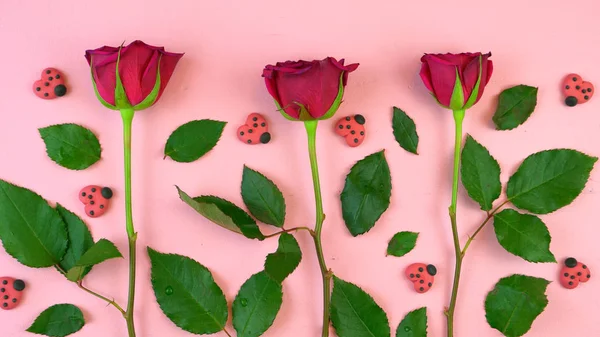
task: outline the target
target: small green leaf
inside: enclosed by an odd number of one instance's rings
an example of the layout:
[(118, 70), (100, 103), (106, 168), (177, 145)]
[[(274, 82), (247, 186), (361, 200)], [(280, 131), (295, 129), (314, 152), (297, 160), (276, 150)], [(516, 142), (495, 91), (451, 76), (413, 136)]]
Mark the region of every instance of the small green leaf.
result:
[(496, 126), (497, 130), (508, 130), (513, 129), (522, 124), (528, 119), (533, 112), (536, 106), (538, 89), (537, 88), (525, 85), (520, 85), (506, 89), (500, 94), (497, 109), (492, 119)]
[(389, 207), (392, 187), (389, 167), (385, 158), (384, 151), (380, 151), (366, 157), (355, 164), (347, 176), (344, 188), (341, 194), (341, 198), (343, 218), (348, 229), (353, 236), (357, 236), (365, 233), (371, 229), (380, 217)]
[(409, 312), (400, 323), (396, 332), (396, 337), (427, 337), (427, 309), (423, 306), (422, 308)]
[(268, 276), (266, 272), (262, 271), (250, 277), (241, 287), (232, 305), (233, 325), (237, 333), (237, 337), (256, 337), (262, 335), (273, 323), (281, 307), (283, 298), (282, 285)]
[(163, 313), (178, 327), (188, 332), (196, 334), (210, 334), (218, 332), (224, 329), (228, 316), (228, 308), (225, 296), (220, 287), (216, 284), (210, 271), (205, 267), (194, 260), (184, 256), (172, 254), (162, 254), (148, 247), (148, 252), (151, 262), (151, 280), (156, 299)]
[(419, 138), (416, 130), (416, 126), (413, 120), (402, 110), (394, 106), (393, 111), (392, 125), (394, 137), (401, 147), (407, 151), (414, 154), (418, 154), (417, 150)]
[(177, 162), (192, 162), (198, 159), (210, 151), (214, 147), (215, 147), (221, 136), (226, 122), (210, 120), (195, 120), (182, 125), (175, 130), (168, 139), (164, 151), (165, 157), (170, 157)]
[(331, 322), (339, 337), (390, 337), (390, 332), (389, 322), (386, 314), (370, 295), (354, 284), (346, 282), (333, 275), (333, 291), (331, 301)]
[(203, 196), (192, 198), (183, 191), (177, 187), (181, 200), (190, 206), (200, 214), (209, 220), (218, 225), (229, 230), (243, 235), (248, 238), (255, 238), (262, 240), (265, 238), (258, 227), (255, 221), (245, 212), (234, 204), (224, 199), (213, 196)]
[[(62, 218), (67, 227), (68, 241), (68, 246), (65, 254), (60, 263), (62, 270), (67, 271), (74, 267), (75, 265), (87, 250), (94, 245), (93, 238), (87, 226), (82, 219), (59, 204), (57, 204), (56, 209)], [(91, 265), (83, 271), (81, 278), (88, 274), (91, 269)]]
[(518, 208), (537, 214), (544, 214), (553, 212), (571, 203), (582, 191), (598, 158), (589, 156), (580, 152), (569, 149), (555, 149), (535, 153), (526, 158), (514, 174), (509, 178), (507, 189), (507, 197)]
[(47, 201), (33, 191), (0, 180), (0, 238), (6, 251), (21, 263), (27, 266), (35, 268), (49, 267), (58, 264), (65, 254), (67, 246), (67, 233), (66, 226), (58, 212), (48, 205)]
[(71, 304), (58, 304), (50, 307), (41, 313), (27, 330), (28, 332), (53, 337), (62, 337), (70, 335), (81, 330), (85, 324), (85, 320), (83, 314), (79, 308)]
[(511, 209), (506, 209), (501, 212), (494, 215), (494, 229), (499, 243), (509, 252), (530, 262), (556, 262), (556, 259), (549, 249), (551, 238), (550, 234), (545, 224), (536, 216), (527, 214), (523, 214)]
[(390, 255), (400, 257), (405, 255), (414, 249), (419, 233), (413, 232), (403, 231), (395, 234), (389, 242), (387, 250), (387, 255)]
[(469, 196), (475, 201), (479, 203), (482, 210), (487, 211), (492, 210), (492, 204), (500, 195), (502, 186), (500, 180), (500, 167), (498, 163), (490, 154), (487, 149), (468, 135), (465, 142), (461, 157), (461, 180)]
[(241, 194), (244, 202), (250, 212), (255, 218), (264, 223), (279, 227), (283, 227), (286, 213), (286, 207), (284, 198), (281, 192), (275, 184), (261, 173), (244, 166), (241, 188)]
[(123, 257), (114, 244), (108, 240), (102, 238), (87, 250), (72, 268), (67, 271), (67, 278), (71, 281), (75, 282), (80, 280), (84, 277), (85, 270), (94, 265), (99, 264), (109, 259)]
[(506, 337), (520, 337), (529, 331), (533, 322), (544, 310), (548, 304), (548, 300), (545, 293), (548, 285), (550, 282), (544, 279), (521, 275), (513, 275), (502, 279), (496, 284), (494, 289), (487, 295), (485, 303), (486, 319), (491, 327), (498, 330)]
[(268, 255), (265, 262), (265, 271), (271, 278), (280, 283), (296, 269), (301, 261), (302, 255), (299, 245), (293, 235), (286, 233), (282, 233), (279, 238), (279, 243), (277, 251)]
[(100, 144), (96, 136), (89, 130), (79, 125), (73, 124), (61, 124), (45, 127), (38, 130), (46, 146), (46, 150), (49, 157), (60, 166), (73, 170), (82, 170), (87, 168), (98, 161), (101, 157), (101, 149)]

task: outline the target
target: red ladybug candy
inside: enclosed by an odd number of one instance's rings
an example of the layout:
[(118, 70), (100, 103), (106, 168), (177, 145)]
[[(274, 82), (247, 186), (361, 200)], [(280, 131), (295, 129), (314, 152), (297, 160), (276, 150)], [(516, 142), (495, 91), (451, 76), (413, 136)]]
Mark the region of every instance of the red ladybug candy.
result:
[(102, 187), (95, 185), (90, 185), (85, 187), (80, 191), (79, 196), (79, 200), (85, 205), (85, 213), (90, 217), (95, 218), (100, 216), (104, 214), (107, 210), (109, 206), (109, 199), (112, 199), (113, 193), (111, 189), (107, 187)]
[(16, 308), (20, 303), (23, 295), (23, 291), (25, 288), (25, 282), (21, 280), (10, 277), (2, 277), (0, 280), (0, 308), (6, 310), (10, 310)]
[(343, 117), (343, 118), (339, 120), (335, 127), (335, 133), (345, 138), (347, 144), (352, 147), (356, 147), (360, 145), (364, 141), (365, 135), (365, 127), (364, 125), (366, 121), (363, 115), (358, 114), (356, 115)]
[(237, 133), (238, 139), (243, 142), (247, 144), (253, 145), (260, 144), (264, 144), (268, 143), (271, 139), (271, 135), (268, 131), (268, 124), (265, 118), (261, 114), (257, 113), (252, 113), (246, 118), (246, 123), (238, 128)]
[(435, 266), (431, 264), (427, 265), (423, 263), (413, 263), (407, 267), (405, 271), (405, 275), (413, 284), (415, 291), (419, 293), (424, 293), (428, 291), (433, 285), (434, 281), (434, 277), (437, 273), (437, 270)]
[(573, 289), (577, 287), (580, 283), (584, 283), (588, 281), (591, 277), (591, 272), (588, 266), (578, 261), (574, 258), (570, 257), (565, 260), (564, 265), (561, 269), (560, 274), (560, 282), (562, 286), (568, 289)]
[(41, 79), (34, 82), (33, 87), (33, 92), (39, 97), (43, 99), (52, 99), (64, 96), (67, 92), (67, 88), (65, 85), (65, 79), (64, 75), (54, 68), (47, 68), (42, 71), (41, 75)]

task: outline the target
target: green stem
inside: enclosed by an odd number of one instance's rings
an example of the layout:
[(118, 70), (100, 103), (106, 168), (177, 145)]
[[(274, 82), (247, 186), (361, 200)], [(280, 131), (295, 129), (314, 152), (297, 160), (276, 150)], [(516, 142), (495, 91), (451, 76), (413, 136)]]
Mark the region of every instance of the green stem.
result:
[(126, 317), (126, 314), (122, 307), (113, 300), (107, 298), (83, 286), (82, 281), (78, 281), (80, 282), (77, 282), (78, 287), (88, 293), (104, 301), (113, 306), (118, 310), (119, 310), (124, 317)]
[(284, 233), (287, 233), (295, 231), (304, 230), (308, 231), (312, 236), (314, 234), (313, 230), (307, 227), (296, 227), (288, 229), (287, 229), (276, 232), (272, 234), (266, 235), (263, 237), (268, 238), (278, 236)]
[(313, 183), (316, 209), (316, 220), (313, 238), (315, 246), (323, 281), (323, 316), (322, 337), (329, 337), (329, 325), (330, 319), (329, 314), (329, 310), (331, 294), (331, 273), (326, 265), (323, 252), (321, 236), (322, 228), (325, 217), (323, 210), (320, 182), (317, 159), (316, 146), (316, 132), (318, 124), (318, 120), (304, 121), (307, 133), (308, 141), (308, 146)]
[(136, 248), (137, 234), (134, 229), (132, 214), (131, 168), (131, 139), (132, 123), (135, 112), (133, 109), (122, 109), (121, 113), (123, 124), (124, 154), (125, 193), (126, 230), (127, 231), (129, 246), (129, 284), (127, 308), (125, 318), (127, 323), (128, 333), (128, 337), (135, 337), (134, 314), (135, 289), (136, 277)]
[(451, 204), (449, 208), (449, 214), (451, 222), (455, 255), (455, 269), (453, 285), (451, 298), (449, 306), (446, 312), (447, 320), (447, 337), (453, 337), (453, 331), (454, 315), (455, 311), (461, 272), (463, 257), (459, 237), (456, 218), (458, 186), (460, 162), (460, 153), (462, 142), (462, 126), (465, 114), (465, 110), (456, 110), (453, 112), (455, 123), (455, 141), (454, 156), (453, 179)]

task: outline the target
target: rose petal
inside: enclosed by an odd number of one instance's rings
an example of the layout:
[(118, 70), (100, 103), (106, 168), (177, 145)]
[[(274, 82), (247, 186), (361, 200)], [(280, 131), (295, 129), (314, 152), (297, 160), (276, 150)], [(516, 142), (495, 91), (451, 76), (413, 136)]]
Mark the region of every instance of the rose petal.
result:
[(428, 90), (433, 93), (433, 87), (431, 83), (431, 73), (428, 64), (425, 62), (423, 62), (421, 67), (420, 76), (422, 80), (422, 81)]
[(433, 93), (440, 103), (445, 106), (449, 106), (456, 81), (456, 66), (445, 61), (439, 62), (440, 59), (434, 58), (427, 61), (431, 75), (431, 84), (433, 88)]

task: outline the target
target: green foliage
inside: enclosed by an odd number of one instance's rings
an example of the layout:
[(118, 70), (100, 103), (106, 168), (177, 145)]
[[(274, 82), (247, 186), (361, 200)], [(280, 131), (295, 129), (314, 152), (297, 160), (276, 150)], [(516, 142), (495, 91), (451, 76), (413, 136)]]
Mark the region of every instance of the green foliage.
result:
[(520, 85), (506, 89), (500, 94), (497, 109), (492, 119), (496, 126), (497, 130), (508, 130), (513, 129), (522, 124), (528, 119), (533, 112), (536, 106), (538, 89), (537, 88), (525, 85)]
[(283, 227), (285, 221), (286, 209), (285, 201), (281, 192), (275, 184), (261, 173), (244, 166), (241, 188), (241, 194), (244, 202), (251, 214), (260, 221), (278, 227)]
[(67, 278), (74, 282), (82, 279), (84, 275), (85, 270), (94, 265), (99, 264), (109, 259), (116, 258), (122, 258), (121, 254), (114, 244), (108, 240), (104, 239), (101, 239), (97, 242), (86, 251), (72, 268), (67, 271)]
[(535, 319), (544, 311), (548, 303), (548, 300), (545, 293), (547, 286), (550, 282), (544, 279), (521, 275), (514, 275), (501, 279), (487, 296), (485, 303), (486, 318), (491, 327), (498, 330), (506, 337), (519, 337), (528, 332)]
[(82, 329), (85, 324), (85, 320), (83, 314), (79, 308), (71, 304), (58, 304), (48, 308), (39, 315), (27, 330), (28, 332), (53, 337), (62, 337), (70, 335)]
[(292, 234), (282, 233), (279, 238), (279, 243), (277, 251), (268, 255), (266, 258), (264, 269), (267, 275), (277, 282), (282, 283), (298, 266), (302, 258), (302, 253), (298, 243)]
[(501, 192), (500, 171), (500, 167), (498, 163), (490, 154), (487, 149), (476, 141), (471, 136), (467, 136), (461, 157), (461, 180), (470, 197), (475, 201), (479, 203), (482, 210), (488, 211), (492, 209), (492, 203), (499, 197)]
[(163, 313), (178, 327), (188, 332), (196, 334), (210, 334), (218, 332), (224, 329), (228, 316), (228, 310), (226, 298), (222, 290), (215, 282), (212, 275), (208, 269), (194, 260), (180, 255), (159, 253), (148, 246), (148, 252), (151, 263), (151, 280), (156, 299)]
[(89, 130), (79, 125), (73, 124), (62, 124), (45, 127), (38, 130), (46, 146), (46, 150), (49, 157), (55, 162), (61, 166), (73, 170), (82, 170), (87, 168), (98, 161), (101, 157), (101, 149), (100, 144), (96, 136)]
[[(88, 249), (94, 245), (94, 240), (87, 226), (82, 219), (59, 204), (57, 204), (56, 209), (66, 225), (68, 237), (68, 246), (64, 255), (59, 264), (62, 270), (67, 271), (74, 267), (79, 260)], [(84, 269), (81, 274), (81, 278), (85, 277), (91, 269), (91, 266)]]
[(422, 308), (409, 312), (404, 318), (399, 325), (396, 332), (396, 337), (427, 337), (427, 309), (423, 306)]
[(419, 233), (413, 232), (403, 231), (395, 234), (389, 242), (387, 250), (387, 255), (391, 255), (399, 257), (403, 256), (414, 249)]
[(379, 151), (366, 157), (355, 164), (347, 176), (344, 188), (341, 194), (341, 198), (343, 218), (348, 229), (353, 236), (357, 236), (365, 233), (371, 229), (379, 218), (389, 208), (392, 187), (389, 167), (383, 151)]
[(393, 111), (392, 124), (394, 137), (400, 146), (407, 151), (414, 154), (418, 154), (417, 150), (419, 139), (414, 121), (402, 110), (394, 106)]
[(164, 153), (165, 157), (169, 157), (178, 162), (192, 162), (198, 159), (215, 147), (221, 136), (226, 122), (210, 120), (194, 120), (180, 126), (170, 135), (165, 146)]

